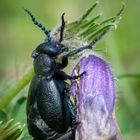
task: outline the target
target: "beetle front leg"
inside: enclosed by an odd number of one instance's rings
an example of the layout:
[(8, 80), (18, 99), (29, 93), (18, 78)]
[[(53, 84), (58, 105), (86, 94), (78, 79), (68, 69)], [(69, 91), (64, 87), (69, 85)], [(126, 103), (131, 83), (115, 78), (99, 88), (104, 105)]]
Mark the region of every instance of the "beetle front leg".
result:
[(82, 73), (76, 76), (73, 76), (69, 75), (62, 71), (58, 70), (59, 71), (56, 70), (54, 74), (54, 76), (56, 79), (67, 80), (74, 80), (79, 78), (86, 74), (86, 72), (82, 72)]
[(67, 82), (65, 85), (64, 92), (65, 90), (64, 95), (64, 102), (63, 100), (64, 104), (64, 110), (66, 115), (65, 116), (65, 124), (68, 123), (68, 119), (69, 117), (66, 116), (69, 114), (71, 114), (68, 116), (70, 116), (69, 124), (68, 124), (71, 128), (71, 135), (65, 135), (66, 138), (64, 138), (64, 136), (60, 139), (63, 140), (75, 140), (75, 129), (77, 125), (76, 124), (76, 113), (74, 107), (75, 109), (74, 105), (70, 99), (71, 92), (70, 87), (70, 86)]
[(64, 69), (68, 64), (68, 57), (63, 56), (62, 59), (62, 63), (58, 63), (58, 68), (60, 69)]

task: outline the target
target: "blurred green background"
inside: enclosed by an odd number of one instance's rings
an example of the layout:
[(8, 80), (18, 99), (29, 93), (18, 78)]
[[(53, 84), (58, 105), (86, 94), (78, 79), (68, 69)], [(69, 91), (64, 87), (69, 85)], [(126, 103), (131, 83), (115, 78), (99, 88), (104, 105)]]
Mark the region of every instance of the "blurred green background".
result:
[[(29, 0), (14, 0), (12, 1), (7, 0), (3, 1), (0, 1), (0, 98), (4, 93), (4, 92), (21, 78), (27, 70), (28, 71), (32, 66), (31, 52), (37, 45), (43, 41), (45, 37), (41, 30), (34, 26), (29, 17), (24, 11), (23, 8), (24, 7), (28, 9), (35, 15), (36, 19), (44, 25), (49, 29), (53, 28), (60, 23), (60, 17), (63, 12), (67, 13), (66, 14), (65, 19), (68, 21), (72, 21), (78, 17), (88, 8), (96, 1), (92, 0)], [(139, 10), (140, 0), (124, 0), (125, 5), (125, 10), (122, 16), (122, 20), (118, 26), (117, 30), (110, 31), (106, 37), (96, 45), (96, 48), (102, 49), (101, 55), (106, 56), (111, 65), (115, 75), (127, 74), (131, 73), (136, 74), (140, 74), (140, 27), (139, 29), (140, 21), (140, 17)], [(125, 77), (116, 80), (117, 93), (116, 108), (116, 112), (117, 118), (121, 131), (126, 139), (140, 139), (140, 100), (140, 77)], [(102, 13), (102, 19), (115, 15), (120, 8), (122, 4), (122, 0), (99, 0), (100, 4), (96, 9), (94, 14)], [(27, 88), (22, 91), (22, 93), (16, 98), (20, 98), (23, 94), (27, 96)], [(22, 114), (26, 112), (24, 111)]]

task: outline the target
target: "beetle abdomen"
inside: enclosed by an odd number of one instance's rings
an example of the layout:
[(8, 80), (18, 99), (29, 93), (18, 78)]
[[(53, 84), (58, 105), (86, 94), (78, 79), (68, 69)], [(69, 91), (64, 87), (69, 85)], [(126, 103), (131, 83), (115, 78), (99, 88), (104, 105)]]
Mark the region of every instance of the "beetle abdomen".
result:
[(58, 132), (64, 132), (66, 131), (64, 125), (64, 120), (63, 109), (61, 96), (53, 79), (42, 79), (39, 85), (39, 87), (37, 93), (37, 104), (39, 112), (42, 118), (50, 127)]

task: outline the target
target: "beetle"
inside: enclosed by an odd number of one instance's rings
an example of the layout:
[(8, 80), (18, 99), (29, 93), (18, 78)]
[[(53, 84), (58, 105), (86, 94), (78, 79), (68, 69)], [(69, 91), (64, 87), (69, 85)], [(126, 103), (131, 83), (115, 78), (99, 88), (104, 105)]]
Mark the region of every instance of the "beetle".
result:
[[(31, 12), (26, 9), (25, 10), (30, 16), (34, 24), (38, 26), (45, 34), (47, 36), (46, 41), (37, 46), (37, 48), (32, 52), (32, 56), (34, 60), (33, 64), (34, 66), (35, 75), (31, 82), (28, 95), (27, 102), (27, 122), (29, 133), (33, 136), (34, 140), (75, 140), (75, 129), (77, 125), (76, 117), (76, 113), (74, 109), (74, 106), (71, 101), (70, 98), (71, 93), (70, 86), (66, 81), (67, 80), (77, 79), (87, 73), (85, 72), (73, 77), (65, 73), (63, 70), (68, 64), (68, 58), (86, 49), (92, 49), (92, 46), (96, 44), (107, 32), (109, 28), (106, 29), (89, 44), (79, 48), (77, 48), (71, 51), (62, 44), (65, 25), (64, 16), (63, 13), (61, 18), (62, 22), (60, 29), (60, 36), (59, 41), (53, 41), (50, 35), (50, 31), (46, 30), (44, 26), (37, 21), (31, 13)], [(62, 58), (61, 62), (56, 62), (56, 57), (65, 52), (67, 52)]]
[(69, 75), (62, 71), (62, 69), (66, 67), (68, 64), (68, 56), (64, 56), (62, 59), (62, 63), (59, 63), (55, 61), (55, 57), (60, 54), (64, 52), (65, 50), (64, 46), (61, 43), (63, 39), (63, 35), (65, 24), (64, 17), (64, 13), (62, 16), (62, 22), (59, 41), (57, 42), (52, 41), (50, 35), (49, 31), (46, 30), (45, 27), (38, 23), (32, 14), (26, 9), (25, 10), (31, 17), (31, 18), (35, 25), (36, 25), (43, 30), (47, 37), (47, 39), (42, 43), (32, 52), (32, 56), (34, 60), (34, 67), (35, 75), (31, 82), (31, 84), (29, 90), (27, 102), (27, 122), (29, 133), (33, 136), (35, 140), (43, 140), (64, 139), (74, 139), (74, 129), (73, 131), (75, 120), (75, 114), (73, 106), (70, 100), (70, 85), (64, 81), (68, 79), (70, 80), (75, 79), (83, 75), (85, 73), (83, 73), (78, 76), (73, 77)]

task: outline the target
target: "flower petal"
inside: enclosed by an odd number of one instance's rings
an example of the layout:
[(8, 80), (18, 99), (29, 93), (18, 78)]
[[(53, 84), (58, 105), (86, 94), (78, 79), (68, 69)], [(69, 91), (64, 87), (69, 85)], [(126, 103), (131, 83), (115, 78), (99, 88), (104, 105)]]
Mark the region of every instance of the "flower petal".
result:
[(77, 118), (80, 123), (77, 127), (76, 132), (76, 140), (91, 140), (100, 136), (114, 136), (118, 131), (117, 127), (116, 126), (116, 122), (113, 114), (115, 101), (115, 91), (114, 80), (112, 72), (107, 62), (100, 58), (94, 55), (89, 55), (88, 57), (84, 57), (82, 58), (74, 69), (72, 73), (73, 76), (78, 75), (79, 75), (84, 72), (87, 72), (83, 76), (78, 79), (72, 81), (72, 93), (74, 97), (75, 99), (76, 97), (77, 114)]

